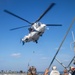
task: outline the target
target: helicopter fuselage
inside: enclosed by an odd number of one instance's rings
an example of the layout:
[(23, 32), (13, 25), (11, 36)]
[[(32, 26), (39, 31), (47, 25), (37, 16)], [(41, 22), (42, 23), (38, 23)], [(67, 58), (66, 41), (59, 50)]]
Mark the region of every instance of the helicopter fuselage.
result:
[(37, 43), (37, 41), (39, 38), (38, 32), (37, 32), (33, 31), (35, 32), (31, 32), (27, 35), (23, 37), (25, 38), (22, 38), (22, 40), (23, 44), (27, 42), (28, 42), (32, 41)]
[(35, 31), (39, 33), (41, 33), (41, 36), (43, 32), (44, 33), (46, 26), (46, 25), (39, 22), (35, 23), (30, 27), (30, 29), (32, 31), (28, 31), (30, 32)]
[(46, 25), (44, 24), (39, 24), (41, 25), (35, 24), (32, 26), (32, 31), (22, 39), (23, 44), (27, 42), (33, 41), (34, 42), (39, 43), (37, 42), (40, 36), (42, 36), (45, 31), (45, 29)]

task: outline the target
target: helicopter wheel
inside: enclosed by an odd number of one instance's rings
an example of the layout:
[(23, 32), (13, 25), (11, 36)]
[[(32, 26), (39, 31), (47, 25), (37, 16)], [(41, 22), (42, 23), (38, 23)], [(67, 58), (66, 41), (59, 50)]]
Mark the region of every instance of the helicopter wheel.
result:
[(25, 41), (27, 42), (28, 41), (28, 37)]
[(22, 41), (22, 45), (26, 44), (24, 43), (26, 42)]
[(35, 40), (36, 43), (39, 43), (37, 42), (39, 41)]

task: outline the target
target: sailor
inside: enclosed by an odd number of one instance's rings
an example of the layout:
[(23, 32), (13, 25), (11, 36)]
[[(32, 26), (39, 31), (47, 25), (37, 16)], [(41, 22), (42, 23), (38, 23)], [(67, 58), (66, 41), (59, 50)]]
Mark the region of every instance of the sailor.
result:
[(37, 72), (35, 67), (33, 65), (32, 67), (32, 74), (35, 75), (36, 75), (36, 71)]
[(52, 72), (51, 70), (50, 75), (60, 75), (60, 72), (58, 71), (56, 66), (53, 66), (52, 68)]
[(69, 75), (75, 75), (75, 69), (72, 65), (70, 68)]
[(71, 68), (72, 71), (72, 75), (75, 75), (75, 68), (73, 68), (75, 67)]
[(29, 67), (29, 69), (27, 73), (27, 75), (33, 75), (32, 72), (32, 67)]
[(67, 69), (65, 69), (63, 75), (69, 75)]
[(44, 73), (44, 75), (48, 75), (49, 71), (49, 69), (47, 68)]

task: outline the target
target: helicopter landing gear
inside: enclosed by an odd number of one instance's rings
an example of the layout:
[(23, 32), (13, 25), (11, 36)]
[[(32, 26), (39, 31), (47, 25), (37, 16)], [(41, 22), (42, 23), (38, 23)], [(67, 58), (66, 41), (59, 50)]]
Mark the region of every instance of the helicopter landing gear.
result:
[(24, 45), (24, 43), (26, 42), (22, 41), (22, 45)]
[(27, 37), (25, 41), (26, 41), (27, 43), (28, 39)]
[(42, 33), (40, 32), (37, 34), (40, 35)]
[(39, 43), (37, 42), (39, 41), (35, 40), (36, 43)]
[(43, 36), (41, 35), (45, 32), (39, 32), (38, 35)]

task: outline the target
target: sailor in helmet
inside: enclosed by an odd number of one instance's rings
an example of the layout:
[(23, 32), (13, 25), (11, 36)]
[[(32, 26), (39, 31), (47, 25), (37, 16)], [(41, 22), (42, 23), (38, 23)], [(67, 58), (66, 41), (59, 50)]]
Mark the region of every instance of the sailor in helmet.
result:
[(70, 68), (69, 75), (75, 75), (75, 67), (71, 66)]
[(59, 71), (58, 71), (56, 66), (53, 66), (52, 68), (52, 72), (51, 70), (50, 75), (60, 75)]

